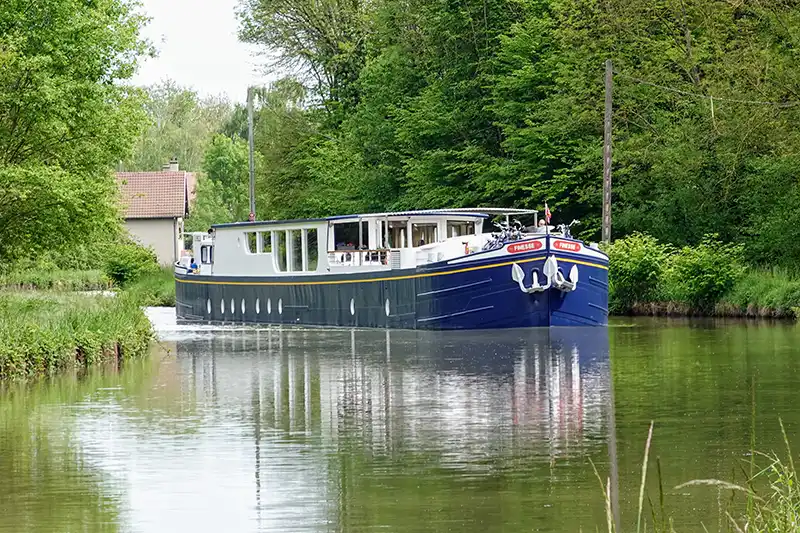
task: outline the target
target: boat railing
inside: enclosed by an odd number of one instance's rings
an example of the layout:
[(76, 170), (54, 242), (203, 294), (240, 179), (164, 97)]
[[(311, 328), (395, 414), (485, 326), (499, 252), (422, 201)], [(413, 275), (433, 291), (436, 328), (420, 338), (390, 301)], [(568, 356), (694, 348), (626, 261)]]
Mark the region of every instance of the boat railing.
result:
[(389, 254), (389, 250), (384, 249), (380, 250), (359, 250), (355, 249), (351, 250), (337, 250), (328, 252), (328, 262), (330, 266), (339, 267), (380, 266), (388, 265)]

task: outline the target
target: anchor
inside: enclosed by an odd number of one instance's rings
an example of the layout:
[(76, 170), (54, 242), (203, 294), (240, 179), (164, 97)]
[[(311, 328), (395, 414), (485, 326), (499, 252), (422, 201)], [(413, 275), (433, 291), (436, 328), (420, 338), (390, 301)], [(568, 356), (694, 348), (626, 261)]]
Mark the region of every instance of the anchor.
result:
[(537, 274), (535, 270), (532, 273), (533, 281), (531, 287), (525, 287), (524, 282), (525, 275), (521, 267), (517, 263), (513, 263), (512, 268), (512, 279), (518, 283), (521, 291), (527, 293), (542, 292), (551, 286), (550, 280), (549, 276), (547, 284), (543, 286), (539, 284)]
[(512, 279), (518, 283), (521, 291), (527, 293), (542, 292), (552, 287), (560, 290), (564, 292), (570, 292), (576, 289), (579, 277), (577, 265), (573, 265), (569, 274), (569, 278), (565, 278), (563, 274), (558, 268), (558, 263), (555, 256), (549, 256), (546, 260), (543, 267), (543, 272), (548, 282), (544, 285), (540, 285), (536, 271), (532, 271), (532, 285), (526, 288), (524, 284), (525, 275), (523, 270), (517, 263), (513, 263), (512, 268)]
[(570, 292), (575, 290), (578, 282), (578, 270), (577, 265), (573, 265), (570, 271), (568, 280), (566, 279), (561, 271), (556, 271), (555, 275), (554, 286), (558, 289), (564, 292)]

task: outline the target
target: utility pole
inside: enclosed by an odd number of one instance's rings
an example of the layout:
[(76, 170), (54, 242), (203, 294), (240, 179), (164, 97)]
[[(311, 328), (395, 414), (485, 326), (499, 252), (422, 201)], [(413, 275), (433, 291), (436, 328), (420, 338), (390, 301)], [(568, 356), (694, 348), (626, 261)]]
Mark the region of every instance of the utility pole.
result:
[(249, 195), (250, 211), (249, 220), (254, 222), (256, 217), (255, 198), (254, 153), (254, 112), (253, 108), (254, 92), (254, 87), (248, 87), (247, 96), (248, 126), (249, 156)]
[(611, 59), (605, 61), (605, 106), (604, 129), (603, 172), (603, 197), (602, 220), (602, 241), (606, 243), (610, 242), (611, 238), (611, 200), (612, 154), (612, 113), (613, 109), (612, 105), (613, 87), (613, 65)]

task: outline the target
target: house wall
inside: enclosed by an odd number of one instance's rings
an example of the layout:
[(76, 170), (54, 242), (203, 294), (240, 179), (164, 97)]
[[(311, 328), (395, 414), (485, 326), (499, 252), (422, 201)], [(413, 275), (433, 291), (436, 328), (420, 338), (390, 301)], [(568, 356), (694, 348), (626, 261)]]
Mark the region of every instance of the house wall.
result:
[(176, 261), (179, 248), (178, 242), (180, 237), (180, 219), (165, 218), (167, 219), (126, 219), (125, 224), (128, 231), (135, 240), (146, 246), (151, 246), (157, 254), (159, 262), (163, 265), (171, 265)]

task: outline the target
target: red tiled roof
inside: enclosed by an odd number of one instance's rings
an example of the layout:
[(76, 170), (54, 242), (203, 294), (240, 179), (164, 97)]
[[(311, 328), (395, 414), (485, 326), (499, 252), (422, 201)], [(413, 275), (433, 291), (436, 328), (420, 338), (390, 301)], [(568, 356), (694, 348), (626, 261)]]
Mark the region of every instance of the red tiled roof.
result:
[(160, 171), (156, 172), (120, 172), (115, 175), (121, 190), (121, 198), (125, 218), (170, 218), (185, 217), (187, 208), (187, 191), (189, 181), (194, 181), (194, 176), (184, 171)]

